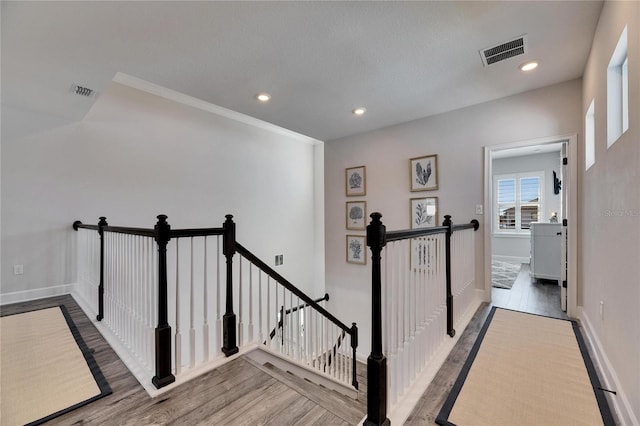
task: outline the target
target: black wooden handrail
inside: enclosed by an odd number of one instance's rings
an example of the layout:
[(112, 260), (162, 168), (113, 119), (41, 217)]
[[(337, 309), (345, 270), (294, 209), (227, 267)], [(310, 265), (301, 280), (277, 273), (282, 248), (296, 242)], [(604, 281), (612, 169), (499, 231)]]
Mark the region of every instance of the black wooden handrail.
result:
[(83, 224), (81, 221), (78, 220), (73, 223), (73, 228), (76, 232), (79, 229), (88, 229), (98, 231), (99, 229), (100, 228), (96, 225)]
[[(386, 242), (398, 241), (399, 240), (416, 238), (430, 235), (443, 234), (445, 233), (450, 229), (446, 226), (440, 226), (438, 227), (416, 229), (411, 229), (391, 231), (386, 232)], [(462, 224), (452, 225), (452, 232), (474, 228), (472, 229), (477, 230), (479, 226), (479, 222), (474, 218), (469, 224)]]
[[(167, 245), (171, 238), (202, 237), (213, 235), (223, 235), (223, 254), (226, 259), (226, 289), (225, 312), (223, 316), (222, 333), (223, 346), (222, 351), (227, 357), (239, 352), (236, 340), (236, 316), (233, 310), (233, 257), (237, 252), (305, 303), (282, 312), (283, 316), (304, 307), (311, 307), (341, 329), (343, 337), (347, 332), (350, 336), (353, 353), (353, 367), (352, 384), (356, 390), (358, 386), (356, 372), (356, 350), (358, 343), (358, 330), (355, 323), (350, 327), (341, 322), (317, 303), (329, 299), (328, 294), (317, 300), (313, 300), (236, 241), (236, 226), (232, 219), (233, 215), (227, 215), (222, 227), (214, 228), (171, 229), (166, 215), (159, 215), (154, 228), (141, 228), (109, 226), (105, 217), (100, 217), (99, 225), (85, 225), (80, 220), (73, 223), (73, 230), (85, 229), (98, 231), (100, 238), (100, 274), (98, 290), (98, 322), (104, 318), (104, 232), (109, 232), (150, 237), (156, 241), (158, 249), (158, 322), (155, 332), (155, 375), (151, 381), (158, 389), (176, 381), (171, 371), (172, 356), (171, 351), (171, 328), (168, 322), (167, 273)], [(278, 326), (282, 327), (282, 317)]]
[(123, 234), (132, 235), (151, 237), (155, 237), (156, 234), (154, 229), (144, 228), (123, 227), (113, 226), (107, 226), (102, 229), (106, 232), (119, 233)]
[(381, 253), (387, 242), (416, 238), (430, 235), (445, 234), (446, 280), (447, 334), (451, 337), (455, 337), (455, 330), (453, 326), (453, 300), (451, 274), (451, 237), (454, 232), (466, 229), (478, 230), (479, 222), (475, 219), (467, 224), (453, 225), (450, 215), (446, 215), (442, 226), (424, 229), (391, 231), (387, 232), (381, 221), (382, 215), (377, 212), (370, 214), (371, 221), (367, 228), (367, 244), (370, 248), (372, 261), (372, 337), (371, 352), (367, 361), (367, 378), (368, 382), (367, 405), (367, 416), (364, 422), (364, 426), (386, 426), (390, 424), (387, 414), (387, 361), (382, 349), (382, 316)]
[(449, 227), (443, 226), (439, 227), (426, 228), (416, 229), (411, 229), (392, 231), (386, 232), (386, 242), (398, 241), (399, 240), (416, 238), (431, 235), (446, 233)]
[(236, 241), (236, 250), (245, 258), (288, 290), (305, 302), (309, 306), (313, 308), (324, 316), (337, 326), (350, 333), (351, 331), (351, 327), (349, 327), (339, 320), (325, 309), (287, 280), (265, 263), (239, 243)]
[[(302, 308), (310, 306), (309, 304), (305, 303), (292, 308), (288, 309), (284, 312), (286, 316), (287, 315), (297, 311), (298, 310)], [(314, 302), (318, 303), (324, 301), (328, 301), (329, 299), (329, 293), (324, 293), (326, 294), (322, 297), (314, 300)]]
[(185, 229), (171, 230), (170, 234), (172, 238), (193, 237), (197, 237), (217, 235), (224, 235), (224, 228), (194, 228), (192, 229)]
[(335, 325), (341, 328), (344, 332), (349, 334), (351, 339), (352, 355), (352, 386), (358, 390), (356, 359), (356, 349), (358, 345), (358, 329), (356, 323), (352, 323), (351, 327), (347, 326), (287, 280), (239, 243), (235, 242), (235, 250), (246, 259), (281, 285), (304, 301), (306, 305), (311, 307), (321, 314)]
[[(276, 333), (279, 328), (282, 328), (283, 324), (283, 309), (280, 309), (281, 317), (278, 321), (277, 325), (270, 333), (269, 338), (272, 339), (274, 338)], [(288, 309), (284, 311), (284, 315), (287, 315), (300, 309), (311, 305), (305, 303), (293, 308)], [(328, 293), (324, 293), (326, 294), (322, 297), (314, 300), (316, 302), (328, 301), (329, 297)]]
[[(196, 237), (218, 235), (224, 235), (224, 228), (192, 228), (190, 229), (170, 229), (169, 234), (170, 238)], [(104, 226), (102, 231), (109, 232), (151, 237), (155, 237), (155, 230), (151, 228), (119, 227), (120, 226)], [(77, 231), (79, 229), (86, 229), (98, 231), (100, 226), (84, 224), (80, 221), (75, 221), (73, 224), (73, 229)]]

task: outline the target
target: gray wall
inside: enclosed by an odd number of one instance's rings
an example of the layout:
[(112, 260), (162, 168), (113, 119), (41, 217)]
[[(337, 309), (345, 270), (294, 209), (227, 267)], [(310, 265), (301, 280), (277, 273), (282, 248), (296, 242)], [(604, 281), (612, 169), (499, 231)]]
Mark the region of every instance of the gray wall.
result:
[[(580, 126), (581, 80), (575, 80), (541, 89), (367, 133), (325, 143), (325, 170), (326, 286), (330, 295), (341, 295), (330, 299), (329, 305), (340, 319), (357, 322), (361, 333), (359, 353), (364, 355), (368, 354), (370, 341), (370, 267), (345, 263), (345, 235), (365, 233), (345, 230), (345, 168), (363, 165), (367, 166), (367, 196), (348, 198), (366, 200), (368, 212), (380, 211), (388, 230), (405, 229), (409, 227), (409, 199), (418, 196), (437, 196), (439, 204), (439, 221), (443, 221), (443, 214), (451, 214), (455, 223), (467, 222), (475, 218), (483, 222), (489, 215), (479, 216), (475, 214), (475, 205), (484, 203), (484, 170), (483, 147), (493, 145), (545, 137), (578, 133)], [(412, 194), (409, 185), (409, 158), (438, 154), (439, 178), (439, 190)], [(476, 285), (478, 289), (484, 289), (484, 226), (476, 232)]]
[[(284, 265), (277, 270), (311, 294), (324, 294), (324, 246), (315, 239), (323, 240), (322, 143), (314, 144), (309, 138), (263, 129), (116, 83), (110, 83), (82, 122), (63, 122), (28, 111), (3, 107), (2, 148), (2, 294), (42, 295), (41, 290), (75, 283), (75, 233), (70, 226), (75, 219), (97, 224), (98, 216), (105, 215), (111, 225), (152, 227), (158, 214), (167, 214), (172, 228), (220, 227), (227, 213), (234, 214), (238, 227), (238, 240), (270, 264), (275, 254), (284, 254)], [(13, 275), (12, 264), (24, 264), (24, 275)]]
[[(493, 160), (492, 167), (493, 175), (543, 171), (545, 180), (543, 184), (543, 198), (544, 204), (540, 222), (548, 222), (551, 212), (555, 210), (560, 216), (561, 193), (557, 195), (553, 193), (553, 170), (557, 173), (559, 179), (561, 174), (561, 167), (560, 152), (558, 152), (503, 158)], [(530, 235), (498, 235), (494, 233), (492, 237), (492, 255), (506, 257), (530, 258)]]
[[(640, 424), (640, 113), (640, 1), (628, 2), (605, 2), (584, 74), (581, 112), (583, 119), (592, 100), (595, 99), (595, 164), (585, 172), (584, 149), (580, 145), (579, 192), (580, 231), (579, 236), (579, 280), (582, 284), (578, 299), (583, 308), (583, 322), (595, 337), (595, 342), (601, 361), (607, 366), (609, 387), (618, 391), (618, 395), (610, 398), (633, 413), (620, 420), (620, 424)], [(625, 25), (628, 25), (628, 47), (630, 128), (611, 147), (607, 148), (607, 66)], [(600, 315), (601, 301), (604, 309)]]

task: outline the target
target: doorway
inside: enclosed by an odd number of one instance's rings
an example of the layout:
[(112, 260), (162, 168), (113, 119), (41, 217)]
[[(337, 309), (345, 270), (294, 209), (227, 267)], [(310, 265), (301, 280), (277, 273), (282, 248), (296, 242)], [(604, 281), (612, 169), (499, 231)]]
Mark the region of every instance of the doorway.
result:
[(576, 268), (571, 255), (575, 255), (575, 234), (571, 230), (575, 225), (568, 216), (575, 211), (575, 192), (570, 189), (576, 185), (571, 176), (572, 166), (571, 152), (575, 150), (575, 136), (530, 141), (485, 147), (485, 298), (498, 306), (546, 315), (566, 318), (565, 310), (570, 317), (576, 316), (575, 274), (570, 272)]

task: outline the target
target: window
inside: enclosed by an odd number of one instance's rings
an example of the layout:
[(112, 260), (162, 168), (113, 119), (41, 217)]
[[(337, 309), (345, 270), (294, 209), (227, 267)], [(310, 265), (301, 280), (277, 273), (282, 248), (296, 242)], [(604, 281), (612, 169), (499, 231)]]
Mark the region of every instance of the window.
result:
[(608, 66), (607, 73), (607, 148), (614, 144), (628, 128), (629, 122), (628, 97), (628, 69), (627, 28), (626, 25), (619, 39)]
[(585, 117), (585, 170), (588, 170), (595, 162), (595, 121), (594, 100), (592, 100)]
[(542, 185), (544, 178), (544, 172), (534, 172), (508, 175), (498, 175), (494, 177), (494, 193), (496, 202), (495, 210), (494, 233), (529, 233), (531, 222), (538, 222), (542, 209)]

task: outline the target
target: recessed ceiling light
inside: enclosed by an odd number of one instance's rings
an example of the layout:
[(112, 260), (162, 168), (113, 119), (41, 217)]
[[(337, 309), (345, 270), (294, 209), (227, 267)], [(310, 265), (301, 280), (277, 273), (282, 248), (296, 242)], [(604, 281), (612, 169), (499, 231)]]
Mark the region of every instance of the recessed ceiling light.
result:
[(261, 93), (256, 95), (256, 99), (260, 101), (261, 102), (267, 102), (270, 100), (271, 96), (267, 93)]
[(538, 67), (539, 63), (535, 61), (531, 61), (521, 65), (520, 68), (523, 71), (529, 71), (533, 70)]
[(354, 115), (360, 116), (364, 115), (366, 111), (366, 108), (362, 107), (358, 107), (360, 108), (357, 108), (352, 111)]

